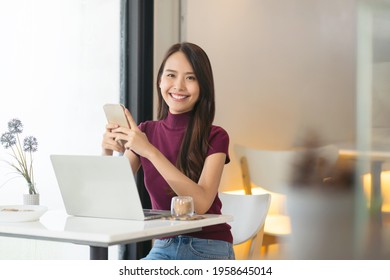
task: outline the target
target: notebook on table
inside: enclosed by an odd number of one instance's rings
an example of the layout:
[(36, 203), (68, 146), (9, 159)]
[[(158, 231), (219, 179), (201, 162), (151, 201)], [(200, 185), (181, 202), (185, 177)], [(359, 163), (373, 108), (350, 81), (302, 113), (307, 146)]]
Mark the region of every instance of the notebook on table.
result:
[(161, 211), (157, 210), (143, 209), (136, 183), (129, 161), (126, 157), (110, 156), (70, 155), (51, 155), (50, 157), (67, 214), (75, 216), (88, 217), (134, 220), (147, 220), (160, 218), (166, 216), (170, 216), (170, 211)]

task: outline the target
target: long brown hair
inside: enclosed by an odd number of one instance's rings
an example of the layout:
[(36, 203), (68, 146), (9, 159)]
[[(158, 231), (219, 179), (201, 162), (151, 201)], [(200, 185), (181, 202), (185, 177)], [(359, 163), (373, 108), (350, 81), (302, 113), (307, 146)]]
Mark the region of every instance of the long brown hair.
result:
[(213, 74), (210, 61), (204, 50), (195, 44), (186, 42), (173, 45), (167, 52), (158, 71), (157, 81), (158, 103), (158, 120), (166, 118), (168, 114), (169, 108), (163, 99), (161, 94), (161, 90), (159, 86), (161, 78), (167, 59), (173, 54), (177, 52), (182, 52), (187, 58), (193, 69), (195, 75), (199, 84), (200, 91), (199, 98), (192, 111), (192, 113), (177, 159), (176, 166), (187, 176), (194, 181), (198, 182), (202, 171), (208, 148), (208, 138), (215, 114), (215, 98)]

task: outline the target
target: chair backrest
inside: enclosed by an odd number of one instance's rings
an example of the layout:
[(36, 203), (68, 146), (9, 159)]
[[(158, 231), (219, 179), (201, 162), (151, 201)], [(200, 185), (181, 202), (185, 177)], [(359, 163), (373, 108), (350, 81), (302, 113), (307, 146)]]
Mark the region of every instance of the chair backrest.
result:
[(255, 237), (258, 233), (263, 228), (270, 204), (271, 198), (270, 194), (251, 195), (233, 194), (220, 192), (219, 197), (222, 203), (222, 214), (233, 216), (233, 221), (229, 223), (232, 227), (233, 243), (235, 245), (240, 244)]
[[(298, 161), (307, 155), (307, 149), (275, 150), (260, 150), (235, 144), (234, 148), (239, 160), (247, 164), (242, 170), (244, 179), (248, 181), (248, 177), (252, 183), (268, 191), (279, 193), (286, 194), (292, 178), (293, 172), (297, 170)], [(338, 158), (338, 150), (334, 145), (329, 145), (313, 149), (316, 153), (316, 157), (325, 161), (328, 166), (334, 165)], [(250, 174), (243, 174), (247, 172)]]

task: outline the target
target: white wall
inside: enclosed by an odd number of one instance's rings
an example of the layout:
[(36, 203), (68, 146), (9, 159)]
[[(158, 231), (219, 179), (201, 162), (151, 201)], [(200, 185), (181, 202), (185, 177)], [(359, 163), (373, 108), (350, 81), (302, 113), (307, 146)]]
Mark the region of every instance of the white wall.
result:
[(154, 82), (153, 86), (154, 94), (153, 93), (154, 101), (154, 109), (153, 111), (155, 120), (157, 117), (157, 106), (158, 98), (157, 100), (156, 79), (157, 73), (163, 58), (165, 54), (169, 47), (179, 41), (179, 36), (180, 28), (179, 30), (180, 20), (180, 0), (166, 0), (162, 1), (155, 1), (154, 4)]
[[(120, 16), (120, 0), (20, 0), (14, 1), (0, 0), (0, 32), (1, 36), (0, 57), (0, 135), (6, 131), (8, 121), (13, 118), (20, 118), (25, 127), (23, 136), (30, 135), (37, 137), (39, 144), (38, 150), (35, 154), (35, 176), (42, 203), (51, 209), (64, 208), (49, 158), (49, 154), (101, 154), (101, 140), (106, 122), (102, 108), (103, 104), (119, 102)], [(87, 246), (83, 246), (31, 240), (17, 241), (11, 238), (0, 238), (0, 259), (89, 259), (89, 250)], [(10, 177), (8, 166), (0, 162), (0, 205), (22, 203), (22, 195), (28, 191), (23, 179), (14, 179), (3, 185)], [(7, 151), (0, 146), (0, 158), (8, 158)]]
[(232, 162), (226, 166), (221, 187), (225, 189), (235, 189), (242, 185), (239, 166), (232, 149), (235, 143), (245, 144), (253, 147), (275, 149), (294, 146), (307, 128), (315, 128), (322, 135), (324, 143), (352, 140), (355, 134), (355, 55), (356, 12), (355, 0), (301, 0), (295, 1), (273, 0), (185, 0), (183, 7), (182, 40), (191, 41), (203, 47), (209, 55), (215, 75), (217, 110), (215, 123), (221, 125), (229, 132), (231, 139), (231, 154)]

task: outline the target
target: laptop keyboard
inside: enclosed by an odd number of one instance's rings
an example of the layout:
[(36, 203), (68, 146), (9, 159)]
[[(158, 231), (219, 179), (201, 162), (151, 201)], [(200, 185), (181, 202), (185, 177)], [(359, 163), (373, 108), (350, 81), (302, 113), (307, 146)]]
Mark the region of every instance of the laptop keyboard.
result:
[(158, 210), (147, 209), (143, 209), (144, 214), (145, 218), (152, 219), (157, 219), (163, 217), (170, 216), (170, 211)]

